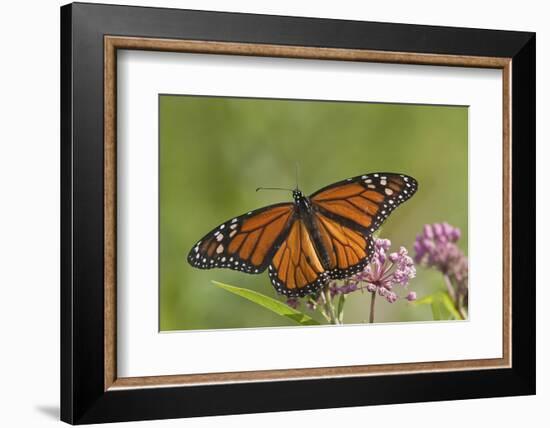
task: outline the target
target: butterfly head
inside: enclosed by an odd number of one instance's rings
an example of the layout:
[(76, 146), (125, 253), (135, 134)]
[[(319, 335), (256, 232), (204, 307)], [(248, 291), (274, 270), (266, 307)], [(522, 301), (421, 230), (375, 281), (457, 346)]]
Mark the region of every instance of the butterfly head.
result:
[(294, 189), (292, 192), (293, 199), (294, 199), (297, 204), (298, 204), (306, 199), (305, 195), (299, 190), (298, 189)]
[(302, 211), (307, 212), (311, 210), (311, 206), (310, 201), (300, 190), (296, 189), (292, 190), (292, 194), (294, 201), (295, 205), (299, 211)]

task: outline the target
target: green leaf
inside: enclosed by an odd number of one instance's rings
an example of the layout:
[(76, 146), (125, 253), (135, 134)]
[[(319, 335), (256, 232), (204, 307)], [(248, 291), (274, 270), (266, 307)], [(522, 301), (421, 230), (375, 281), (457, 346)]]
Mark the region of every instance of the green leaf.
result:
[(453, 318), (457, 320), (461, 320), (462, 318), (460, 314), (457, 310), (453, 302), (450, 297), (447, 293), (441, 293), (441, 295), (440, 299), (442, 304), (453, 317)]
[(431, 304), (432, 313), (433, 317), (434, 320), (437, 321), (441, 320), (441, 315), (440, 306), (438, 302), (433, 301)]
[(454, 319), (462, 319), (460, 315), (454, 305), (450, 297), (447, 292), (438, 292), (426, 296), (414, 302), (414, 304), (419, 305), (431, 305), (432, 312), (434, 320), (448, 319), (450, 315)]
[(213, 284), (223, 289), (259, 305), (279, 315), (287, 318), (301, 325), (320, 325), (320, 323), (307, 315), (290, 307), (285, 303), (251, 290), (226, 284), (216, 281), (212, 281)]
[(439, 293), (435, 293), (433, 294), (424, 296), (424, 297), (413, 302), (414, 305), (430, 305), (432, 313), (433, 320), (438, 321), (442, 319), (441, 309), (440, 304)]
[(432, 304), (434, 301), (434, 295), (427, 295), (422, 298), (412, 302), (414, 303), (412, 304), (419, 305), (423, 305)]

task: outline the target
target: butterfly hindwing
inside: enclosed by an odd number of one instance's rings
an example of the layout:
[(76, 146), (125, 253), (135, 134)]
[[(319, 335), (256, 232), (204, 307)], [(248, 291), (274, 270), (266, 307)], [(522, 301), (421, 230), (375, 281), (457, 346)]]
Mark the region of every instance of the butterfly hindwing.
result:
[(393, 210), (408, 199), (416, 192), (418, 185), (415, 179), (404, 174), (386, 173), (374, 173), (355, 177), (332, 184), (312, 194), (310, 198), (315, 207), (325, 215), (345, 225), (361, 232), (365, 235), (369, 235), (376, 231)]
[(324, 286), (329, 279), (340, 279), (347, 278), (361, 271), (370, 260), (373, 253), (373, 241), (370, 235), (364, 236), (359, 232), (347, 227), (328, 217), (321, 214), (315, 214), (314, 220), (319, 242), (315, 243), (311, 233), (303, 220), (299, 219), (294, 222), (287, 237), (281, 244), (274, 256), (269, 269), (270, 279), (277, 291), (287, 296), (302, 296), (313, 293)]
[(269, 276), (272, 283), (277, 291), (288, 296), (303, 296), (314, 292), (325, 284), (329, 277), (328, 273), (323, 266), (321, 259), (315, 247), (311, 236), (304, 223), (301, 219), (297, 219), (292, 225), (290, 230), (286, 238), (277, 250), (269, 267)]
[(203, 269), (218, 268), (227, 268), (254, 274), (262, 273), (269, 264), (278, 246), (285, 238), (291, 225), (294, 214), (294, 205), (290, 203), (282, 203), (262, 208), (232, 219), (216, 227), (193, 246), (188, 256), (188, 261), (192, 266)]
[(344, 279), (356, 274), (364, 269), (371, 259), (373, 252), (373, 238), (369, 235), (365, 235), (342, 224), (318, 212), (315, 216), (316, 227), (319, 232), (322, 247), (327, 254), (328, 276), (332, 279)]

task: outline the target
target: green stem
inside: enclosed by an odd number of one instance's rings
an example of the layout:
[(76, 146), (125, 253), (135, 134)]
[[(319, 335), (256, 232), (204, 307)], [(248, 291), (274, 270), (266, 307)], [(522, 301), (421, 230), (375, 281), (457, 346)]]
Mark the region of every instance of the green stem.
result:
[[(346, 294), (340, 294), (336, 311), (336, 316), (339, 324), (343, 324), (344, 307), (346, 299)], [(345, 279), (344, 282), (344, 286), (349, 286), (349, 279)]]
[(457, 294), (454, 289), (451, 280), (448, 275), (444, 274), (443, 276), (447, 291), (456, 310), (462, 320), (466, 318), (462, 308), (461, 307), (458, 302)]
[(338, 318), (337, 318), (332, 299), (330, 295), (330, 291), (328, 286), (323, 289), (323, 294), (325, 306), (325, 310), (328, 314), (330, 318), (329, 321), (332, 324), (338, 324)]
[(375, 305), (376, 291), (374, 291), (372, 292), (371, 293), (370, 311), (369, 318), (369, 323), (374, 323), (374, 311)]
[(337, 314), (337, 316), (339, 324), (343, 324), (344, 308), (346, 298), (346, 294), (341, 294), (338, 301)]
[(447, 290), (447, 292), (453, 301), (454, 302), (456, 302), (456, 294), (451, 281), (448, 275), (447, 274), (443, 274), (444, 280)]
[(321, 290), (320, 297), (322, 302), (322, 306), (319, 306), (319, 309), (322, 315), (323, 315), (327, 322), (331, 323), (330, 319), (329, 312), (327, 312), (328, 304), (327, 306), (327, 301), (325, 295), (324, 290)]

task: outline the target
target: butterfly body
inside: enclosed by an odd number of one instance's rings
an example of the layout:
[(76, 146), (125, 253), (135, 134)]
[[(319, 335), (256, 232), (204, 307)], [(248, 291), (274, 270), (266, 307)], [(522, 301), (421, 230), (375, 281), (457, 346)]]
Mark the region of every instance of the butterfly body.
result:
[(307, 196), (305, 196), (299, 189), (293, 191), (293, 196), (296, 215), (299, 220), (303, 222), (307, 231), (311, 237), (312, 242), (319, 257), (319, 259), (325, 270), (330, 269), (330, 257), (322, 242), (322, 238), (318, 226), (315, 221), (316, 209)]
[(355, 177), (332, 184), (307, 197), (298, 189), (292, 190), (293, 202), (271, 205), (234, 218), (220, 225), (202, 238), (190, 251), (187, 261), (193, 266), (201, 269), (228, 268), (258, 275), (268, 269), (270, 280), (277, 291), (288, 296), (303, 296), (317, 291), (331, 279), (343, 279), (362, 271), (373, 255), (372, 234), (395, 208), (414, 194), (418, 183), (411, 177), (402, 174), (386, 173), (374, 173)]

